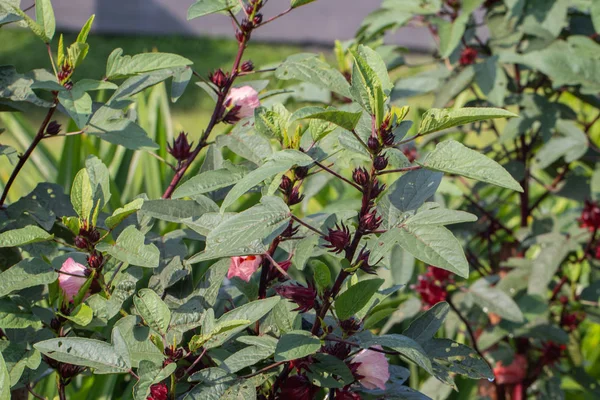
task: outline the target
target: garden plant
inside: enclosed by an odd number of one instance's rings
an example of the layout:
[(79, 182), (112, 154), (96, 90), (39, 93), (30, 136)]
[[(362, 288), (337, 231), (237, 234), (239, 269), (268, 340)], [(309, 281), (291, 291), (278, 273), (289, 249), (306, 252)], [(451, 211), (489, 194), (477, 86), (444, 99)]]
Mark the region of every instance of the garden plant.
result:
[[(457, 399), (598, 398), (600, 328), (598, 316), (600, 249), (600, 168), (596, 168), (600, 79), (600, 4), (593, 0), (387, 0), (361, 24), (353, 41), (336, 42), (332, 57), (300, 52), (273, 65), (256, 65), (246, 56), (254, 31), (316, 0), (293, 0), (281, 14), (268, 15), (267, 0), (198, 0), (188, 8), (189, 20), (218, 12), (232, 30), (238, 49), (229, 67), (204, 75), (184, 56), (155, 51), (129, 55), (118, 47), (108, 57), (103, 77), (77, 79), (93, 49), (87, 42), (95, 18), (91, 15), (72, 44), (57, 33), (51, 0), (38, 0), (27, 10), (16, 0), (0, 0), (0, 24), (23, 24), (45, 44), (49, 61), (30, 72), (0, 65), (0, 112), (30, 113), (38, 126), (22, 149), (0, 144), (0, 154), (10, 162), (0, 201), (0, 398), (77, 399)], [(172, 132), (168, 106), (196, 90), (214, 101), (207, 124), (189, 132)], [(402, 48), (385, 43), (389, 32), (405, 24), (427, 28), (437, 47), (434, 61), (415, 66)], [(45, 142), (64, 140), (58, 162), (41, 173), (50, 178), (22, 194), (15, 190), (26, 165), (52, 159)], [(11, 116), (0, 139), (21, 131), (19, 120)]]

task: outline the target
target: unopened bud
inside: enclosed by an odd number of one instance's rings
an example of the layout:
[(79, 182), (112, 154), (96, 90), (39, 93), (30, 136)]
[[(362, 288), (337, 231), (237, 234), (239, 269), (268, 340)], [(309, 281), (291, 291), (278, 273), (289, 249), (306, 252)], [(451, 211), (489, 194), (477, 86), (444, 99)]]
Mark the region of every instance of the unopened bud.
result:
[(387, 167), (388, 163), (388, 159), (386, 157), (382, 156), (378, 156), (376, 157), (375, 157), (373, 165), (375, 169), (379, 171), (383, 170)]
[(254, 67), (254, 65), (252, 61), (248, 60), (241, 65), (240, 69), (244, 72), (249, 72), (253, 71)]
[(58, 134), (59, 132), (60, 134), (61, 126), (57, 121), (53, 120), (47, 125), (46, 130), (46, 134), (49, 136), (53, 136)]

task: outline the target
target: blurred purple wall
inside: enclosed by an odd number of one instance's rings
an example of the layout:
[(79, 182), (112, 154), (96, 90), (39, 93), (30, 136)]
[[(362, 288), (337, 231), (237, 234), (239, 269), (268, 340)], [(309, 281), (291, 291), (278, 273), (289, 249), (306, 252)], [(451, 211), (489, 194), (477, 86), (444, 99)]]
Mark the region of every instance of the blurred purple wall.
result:
[[(229, 19), (222, 15), (212, 15), (186, 21), (187, 10), (194, 0), (53, 0), (58, 25), (64, 29), (78, 30), (90, 14), (96, 13), (95, 28), (96, 32), (115, 33), (164, 34), (230, 36), (233, 29)], [(313, 3), (299, 8), (282, 18), (262, 28), (255, 33), (255, 37), (263, 40), (281, 42), (312, 43), (330, 45), (334, 39), (346, 40), (352, 38), (361, 21), (372, 11), (378, 8), (382, 0), (318, 0)], [(427, 30), (406, 28), (389, 37), (392, 42), (416, 49), (431, 49), (432, 41)], [(270, 0), (264, 8), (264, 15), (268, 17), (284, 10), (289, 6), (289, 0)]]

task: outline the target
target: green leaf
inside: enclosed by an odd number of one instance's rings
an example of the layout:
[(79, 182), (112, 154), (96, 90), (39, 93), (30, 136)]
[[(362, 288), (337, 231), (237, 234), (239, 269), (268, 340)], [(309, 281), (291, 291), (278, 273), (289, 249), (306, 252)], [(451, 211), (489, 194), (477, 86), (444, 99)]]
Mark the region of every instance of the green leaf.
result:
[(249, 173), (238, 182), (228, 193), (221, 206), (221, 212), (231, 205), (244, 194), (254, 187), (267, 179), (290, 169), (294, 166), (307, 166), (313, 162), (312, 158), (305, 154), (296, 150), (282, 150), (270, 156), (268, 160), (261, 166), (255, 170)]
[(485, 61), (474, 66), (475, 72), (475, 77), (477, 84), (481, 90), (487, 97), (488, 100), (493, 104), (497, 106), (503, 106), (506, 93), (508, 89), (508, 79), (498, 60), (498, 56), (487, 57)]
[(337, 317), (341, 320), (345, 320), (351, 317), (365, 306), (377, 291), (384, 281), (381, 279), (366, 279), (351, 286), (337, 297), (335, 301), (335, 309)]
[(54, 35), (56, 27), (56, 23), (53, 8), (50, 0), (37, 0), (35, 4), (36, 14), (36, 21), (42, 28), (44, 32), (45, 37), (47, 38), (47, 42), (51, 41)]
[(8, 99), (17, 102), (25, 101), (40, 107), (50, 108), (53, 104), (40, 98), (33, 92), (34, 79), (26, 75), (18, 74), (14, 66), (0, 66), (0, 98)]
[(452, 22), (441, 19), (436, 19), (440, 39), (439, 48), (440, 57), (447, 58), (451, 55), (460, 43), (465, 31), (469, 16), (469, 15), (462, 14)]
[(147, 325), (154, 330), (162, 335), (166, 334), (171, 318), (171, 313), (168, 307), (156, 293), (149, 289), (141, 289), (136, 296), (133, 297), (134, 304), (139, 314)]
[(309, 119), (317, 119), (332, 123), (346, 130), (351, 131), (355, 129), (362, 115), (362, 111), (356, 112), (352, 112), (342, 111), (331, 108), (327, 109), (320, 107), (316, 107), (304, 107), (293, 113), (290, 119), (290, 123), (298, 120)]
[(57, 314), (70, 321), (80, 326), (86, 326), (92, 321), (93, 317), (93, 311), (88, 305), (84, 304), (79, 304), (69, 315), (63, 314), (59, 312)]
[(587, 136), (573, 121), (565, 120), (558, 120), (556, 123), (556, 129), (560, 136), (552, 138), (539, 149), (535, 157), (537, 163), (536, 167), (543, 169), (549, 166), (563, 156), (566, 163), (570, 163), (584, 156), (588, 149), (589, 145)]
[(214, 334), (205, 345), (205, 348), (214, 348), (220, 346), (228, 340), (258, 320), (262, 318), (276, 306), (280, 300), (279, 296), (250, 302), (224, 314), (215, 323), (217, 327), (228, 327), (230, 328), (218, 334)]
[(157, 247), (153, 244), (144, 245), (145, 236), (132, 225), (123, 230), (117, 239), (115, 244), (111, 245), (106, 243), (98, 243), (96, 249), (102, 252), (106, 252), (118, 260), (133, 265), (150, 268), (156, 268), (159, 264), (160, 253)]
[(324, 263), (318, 260), (310, 260), (309, 264), (313, 271), (313, 274), (316, 285), (320, 293), (324, 293), (331, 283), (332, 280), (330, 268)]
[(432, 375), (433, 373), (433, 369), (430, 360), (422, 346), (417, 342), (411, 338), (397, 334), (391, 334), (379, 336), (373, 336), (370, 332), (366, 335), (366, 339), (361, 339), (360, 343), (363, 348), (379, 345), (398, 352), (423, 368)]
[(436, 304), (412, 322), (408, 328), (402, 334), (415, 340), (421, 344), (433, 338), (437, 331), (441, 328), (450, 308), (447, 302), (441, 302)]
[(596, 1), (592, 1), (590, 11), (593, 24), (594, 28), (597, 33), (600, 33), (600, 3)]
[(174, 103), (182, 96), (190, 81), (193, 74), (193, 69), (188, 66), (184, 67), (178, 68), (174, 71), (171, 87), (171, 101)]
[(423, 347), (433, 362), (435, 375), (440, 380), (449, 384), (453, 384), (453, 379), (451, 374), (459, 374), (474, 379), (494, 379), (494, 374), (485, 360), (481, 358), (476, 351), (467, 346), (448, 339), (433, 339), (424, 343)]
[(58, 95), (58, 99), (60, 103), (75, 122), (78, 128), (81, 129), (86, 125), (92, 113), (92, 99), (87, 93), (74, 86), (72, 90), (60, 92)]
[(98, 213), (111, 198), (108, 168), (95, 156), (90, 156), (86, 161), (86, 167), (78, 172), (73, 182), (71, 193), (71, 202), (75, 211), (83, 220), (90, 221), (92, 225), (96, 225), (96, 220)]
[(29, 225), (23, 228), (11, 230), (0, 233), (0, 248), (22, 246), (29, 244), (52, 240), (55, 236), (34, 225)]
[(308, 53), (302, 53), (288, 57), (277, 69), (275, 74), (278, 79), (285, 80), (296, 79), (314, 84), (320, 87), (324, 87), (345, 97), (351, 97), (350, 92), (350, 86), (343, 75), (338, 71), (322, 60), (317, 55)]
[(600, 60), (594, 56), (600, 49), (600, 45), (590, 38), (582, 35), (571, 35), (565, 40), (556, 40), (550, 45), (540, 50), (519, 54), (509, 52), (501, 55), (501, 61), (505, 63), (517, 63), (525, 65), (548, 76), (554, 88), (564, 86), (580, 86), (579, 90), (583, 94), (596, 94), (600, 89)]
[(112, 345), (108, 343), (93, 339), (74, 337), (64, 337), (46, 340), (34, 344), (34, 348), (52, 359), (65, 363), (88, 367), (94, 369), (94, 373), (99, 374), (127, 373), (131, 368), (129, 356), (121, 335), (118, 329), (113, 329), (112, 336)]
[(140, 361), (140, 365), (137, 372), (140, 379), (139, 380), (134, 388), (134, 400), (146, 400), (151, 395), (151, 386), (164, 380), (174, 373), (177, 368), (177, 363), (169, 363), (163, 368), (159, 365), (147, 360)]
[(24, 329), (30, 327), (37, 329), (41, 329), (43, 325), (39, 317), (38, 317), (32, 313), (31, 309), (24, 304), (18, 304), (8, 299), (0, 299), (0, 326), (4, 329)]
[(164, 349), (160, 349), (152, 342), (151, 337), (158, 335), (147, 326), (143, 325), (140, 317), (135, 315), (129, 315), (120, 319), (115, 323), (114, 328), (119, 330), (122, 335), (127, 347), (132, 367), (137, 368), (146, 360), (161, 366), (166, 357), (162, 353)]
[(45, 43), (50, 43), (51, 39), (47, 35), (44, 28), (39, 23), (35, 21), (31, 18), (18, 7), (13, 6), (13, 11), (22, 18), (30, 29)]
[(110, 217), (106, 218), (105, 223), (108, 229), (112, 229), (122, 222), (126, 218), (130, 215), (133, 214), (139, 210), (144, 202), (142, 198), (138, 198), (120, 208), (116, 209)]
[(193, 197), (202, 194), (209, 193), (213, 191), (231, 186), (237, 183), (244, 177), (245, 173), (243, 170), (239, 169), (234, 170), (224, 168), (222, 169), (210, 170), (193, 177), (177, 187), (172, 196), (173, 199), (178, 199), (184, 197)]
[[(281, 140), (287, 136), (287, 129), (289, 117), (289, 113), (283, 106), (281, 110), (278, 110), (275, 106), (273, 110), (271, 110), (265, 107), (259, 107), (254, 110), (255, 122), (255, 129), (261, 134), (269, 138), (275, 138)], [(277, 112), (282, 111), (284, 112)]]
[(84, 220), (89, 220), (94, 207), (93, 191), (87, 169), (83, 168), (78, 172), (73, 181), (70, 197), (71, 197), (71, 202), (76, 213)]
[[(278, 197), (262, 197), (261, 203), (241, 213), (226, 219), (208, 234), (206, 241), (206, 252), (209, 259), (235, 255), (260, 254), (265, 251), (274, 236), (280, 234), (287, 226), (290, 216), (289, 207)], [(188, 261), (193, 264), (203, 258), (202, 253), (199, 257), (194, 256)]]
[(80, 32), (77, 37), (76, 42), (81, 43), (85, 43), (87, 42), (87, 38), (93, 24), (95, 18), (95, 14), (92, 14), (86, 22), (80, 31)]
[(196, 0), (196, 2), (188, 9), (187, 18), (189, 20), (210, 14), (222, 12), (230, 10), (234, 15), (241, 9), (239, 1), (233, 0)]
[(503, 167), (493, 160), (479, 153), (464, 146), (458, 142), (453, 140), (448, 140), (438, 144), (433, 152), (428, 154), (420, 164), (428, 169), (463, 176), (492, 184), (520, 192), (524, 191), (516, 180)]
[(88, 124), (83, 130), (87, 133), (96, 136), (105, 141), (125, 147), (132, 150), (155, 149), (159, 147), (153, 140), (149, 138), (145, 131), (131, 120), (127, 118), (123, 112), (122, 108), (117, 105), (106, 105), (99, 108), (92, 116)]
[(494, 313), (498, 315), (502, 318), (514, 322), (524, 322), (524, 317), (519, 307), (511, 297), (501, 290), (490, 286), (488, 282), (484, 279), (481, 279), (469, 287), (469, 292), (475, 299), (474, 303), (486, 313)]
[(12, 292), (18, 291), (27, 288), (45, 284), (49, 284), (57, 280), (58, 275), (50, 265), (39, 259), (32, 258), (23, 260), (0, 273), (0, 297), (3, 297)]
[(0, 352), (0, 400), (11, 400), (11, 382), (9, 374), (7, 368), (6, 364), (2, 355)]
[(20, 9), (20, 4), (21, 0), (4, 0), (0, 2), (0, 26), (10, 23), (15, 22), (21, 21), (23, 19), (15, 12), (14, 8)]
[(292, 332), (282, 335), (276, 347), (274, 359), (276, 362), (293, 360), (305, 357), (316, 353), (321, 347), (321, 341), (309, 332), (305, 331), (292, 331)]
[(179, 55), (167, 53), (144, 53), (133, 56), (123, 56), (123, 49), (117, 48), (109, 55), (107, 64), (106, 75), (107, 79), (113, 79), (122, 78), (130, 76), (163, 69), (174, 68), (187, 66), (194, 63), (190, 60)]
[(139, 214), (148, 216), (166, 221), (185, 224), (189, 227), (198, 231), (204, 228), (201, 219), (204, 214), (218, 212), (218, 207), (211, 199), (203, 198), (207, 201), (201, 203), (193, 200), (173, 200), (169, 199), (151, 200), (145, 201)]
[(5, 145), (0, 145), (0, 156), (6, 156), (8, 159), (10, 164), (12, 165), (16, 165), (19, 159), (19, 156), (17, 152), (13, 147)]
[(316, 0), (291, 0), (290, 7), (293, 9), (313, 2)]
[(74, 68), (77, 68), (83, 61), (86, 58), (89, 51), (89, 46), (87, 43), (83, 43), (75, 42), (67, 48), (68, 59), (69, 59)]
[(257, 363), (271, 356), (274, 352), (274, 348), (270, 348), (258, 346), (248, 346), (226, 358), (223, 362), (222, 367), (227, 371), (232, 374)]
[(441, 226), (421, 225), (404, 225), (392, 229), (380, 236), (370, 256), (370, 261), (375, 262), (379, 261), (385, 255), (397, 244), (416, 258), (426, 263), (455, 273), (462, 277), (468, 277), (469, 267), (461, 245), (454, 235), (447, 229)]
[(458, 223), (473, 222), (477, 221), (477, 216), (463, 211), (453, 210), (442, 208), (438, 205), (434, 203), (426, 203), (427, 207), (424, 206), (417, 211), (418, 212), (405, 220), (404, 224), (411, 225), (433, 225), (437, 226), (454, 224)]
[(364, 61), (376, 75), (377, 79), (372, 81), (373, 87), (380, 86), (386, 96), (394, 86), (389, 77), (387, 67), (380, 54), (369, 47), (363, 45), (359, 45), (357, 51), (353, 53), (355, 58), (358, 56), (361, 60), (361, 65)]
[(467, 124), (472, 122), (483, 121), (498, 118), (512, 118), (517, 117), (517, 115), (504, 109), (479, 107), (477, 108), (443, 109), (431, 109), (425, 112), (422, 117), (418, 133), (424, 135), (453, 127)]
[(527, 290), (528, 294), (537, 294), (541, 295), (546, 293), (548, 286), (552, 281), (556, 273), (566, 257), (571, 251), (575, 251), (582, 248), (572, 236), (567, 236), (557, 232), (554, 232), (538, 237), (538, 241), (540, 245), (540, 250), (537, 256), (533, 262), (531, 273), (532, 278), (528, 280)]

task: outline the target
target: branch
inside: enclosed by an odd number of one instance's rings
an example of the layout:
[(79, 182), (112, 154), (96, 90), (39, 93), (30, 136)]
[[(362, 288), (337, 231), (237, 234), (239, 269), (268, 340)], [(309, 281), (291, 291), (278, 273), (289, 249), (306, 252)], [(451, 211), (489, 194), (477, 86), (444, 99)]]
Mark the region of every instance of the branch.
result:
[(362, 192), (362, 188), (360, 186), (344, 177), (317, 161), (315, 161), (315, 164), (324, 170), (352, 186), (358, 190)]
[(401, 173), (416, 170), (422, 169), (423, 167), (419, 165), (416, 166), (404, 167), (404, 168), (388, 170), (379, 171), (378, 170), (377, 175), (383, 175), (393, 173)]
[(15, 180), (17, 176), (29, 158), (36, 147), (39, 143), (44, 137), (45, 130), (51, 119), (56, 109), (58, 101), (56, 97), (52, 106), (48, 111), (45, 118), (39, 128), (31, 144), (24, 154), (20, 156), (19, 161), (16, 166), (7, 182), (3, 192), (0, 198), (0, 208), (4, 205), (9, 191)]
[(264, 21), (256, 27), (261, 27), (283, 16), (287, 14), (292, 11), (292, 9), (291, 7), (277, 15), (274, 16)]
[(488, 365), (492, 369), (492, 367), (479, 349), (475, 335), (471, 327), (469, 322), (464, 315), (461, 314), (461, 313), (451, 300), (451, 295), (447, 295), (446, 301), (449, 305), (452, 310), (456, 313), (460, 320), (464, 323), (469, 336), (472, 343), (473, 348), (478, 354)]

